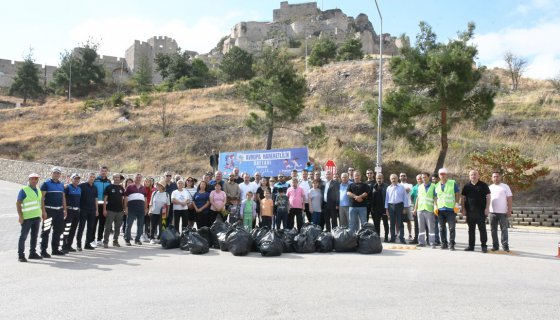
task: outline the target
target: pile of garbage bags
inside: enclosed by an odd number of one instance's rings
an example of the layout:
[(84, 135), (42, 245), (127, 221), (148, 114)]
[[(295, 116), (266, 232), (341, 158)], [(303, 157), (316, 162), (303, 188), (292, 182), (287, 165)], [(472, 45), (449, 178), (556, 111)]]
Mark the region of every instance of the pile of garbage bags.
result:
[(180, 248), (194, 254), (205, 254), (212, 248), (228, 251), (235, 256), (243, 256), (252, 252), (260, 252), (262, 256), (271, 257), (293, 252), (300, 253), (311, 253), (318, 252), (322, 253), (337, 252), (358, 252), (364, 254), (372, 254), (381, 253), (383, 249), (382, 242), (379, 236), (374, 230), (373, 224), (367, 223), (356, 233), (352, 233), (345, 227), (336, 227), (330, 232), (324, 232), (320, 227), (310, 224), (305, 224), (299, 232), (295, 229), (272, 230), (268, 227), (256, 228), (249, 232), (239, 222), (234, 224), (217, 220), (210, 228), (204, 227), (197, 230), (193, 228), (185, 228), (180, 235), (171, 225), (161, 234), (161, 244), (164, 249)]

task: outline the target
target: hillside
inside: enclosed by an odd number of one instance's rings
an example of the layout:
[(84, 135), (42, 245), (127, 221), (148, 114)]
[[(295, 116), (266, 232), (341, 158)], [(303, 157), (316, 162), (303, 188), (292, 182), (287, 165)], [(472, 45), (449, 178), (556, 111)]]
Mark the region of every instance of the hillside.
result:
[[(157, 174), (169, 170), (198, 175), (209, 169), (207, 156), (213, 150), (263, 149), (265, 137), (255, 137), (242, 123), (248, 111), (247, 105), (236, 96), (234, 85), (225, 86), (179, 92), (154, 94), (149, 97), (125, 97), (127, 105), (118, 107), (100, 106), (100, 100), (66, 102), (64, 98), (48, 98), (44, 103), (29, 107), (0, 109), (0, 157), (33, 161), (77, 167), (96, 167), (101, 163), (109, 165), (113, 170), (127, 172), (141, 171), (148, 174)], [(446, 166), (461, 179), (466, 179), (467, 154), (472, 151), (513, 145), (553, 170), (547, 180), (539, 182), (537, 189), (520, 197), (523, 203), (540, 204), (558, 203), (560, 164), (560, 95), (552, 93), (545, 82), (525, 80), (523, 90), (513, 94), (502, 94), (497, 97), (493, 116), (482, 128), (466, 123), (457, 126), (450, 135), (450, 145)], [(329, 158), (335, 159), (340, 169), (344, 169), (357, 159), (373, 164), (375, 155), (375, 129), (364, 108), (364, 100), (377, 98), (377, 62), (365, 60), (361, 61), (334, 63), (320, 68), (311, 69), (307, 76), (309, 89), (307, 107), (298, 123), (292, 125), (301, 132), (308, 126), (324, 122), (329, 137), (328, 142), (320, 148), (310, 148), (310, 156), (320, 164)], [(411, 177), (418, 170), (432, 170), (437, 156), (437, 148), (420, 155), (411, 152), (404, 140), (385, 136), (383, 143), (383, 163), (398, 161)], [(305, 145), (305, 140), (299, 132), (279, 128), (275, 133), (274, 148)], [(161, 130), (161, 119), (163, 105), (170, 123), (169, 133), (166, 137)], [(391, 87), (390, 74), (385, 73), (384, 91)], [(0, 101), (14, 102), (14, 97), (0, 97)], [(493, 70), (497, 74), (501, 76), (501, 70)]]

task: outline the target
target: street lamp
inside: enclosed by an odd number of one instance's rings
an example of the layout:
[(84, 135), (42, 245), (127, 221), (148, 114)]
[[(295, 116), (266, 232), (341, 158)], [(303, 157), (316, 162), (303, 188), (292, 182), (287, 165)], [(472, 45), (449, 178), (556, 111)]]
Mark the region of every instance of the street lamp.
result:
[(376, 7), (380, 18), (380, 43), (379, 66), (379, 82), (378, 113), (377, 136), (377, 150), (376, 165), (375, 169), (376, 173), (381, 173), (382, 169), (381, 140), (382, 111), (382, 92), (383, 62), (383, 41), (382, 16), (378, 5), (377, 0), (375, 0)]
[(71, 102), (71, 87), (72, 69), (71, 70), (72, 63), (72, 53), (70, 53), (69, 68), (69, 80), (68, 101)]

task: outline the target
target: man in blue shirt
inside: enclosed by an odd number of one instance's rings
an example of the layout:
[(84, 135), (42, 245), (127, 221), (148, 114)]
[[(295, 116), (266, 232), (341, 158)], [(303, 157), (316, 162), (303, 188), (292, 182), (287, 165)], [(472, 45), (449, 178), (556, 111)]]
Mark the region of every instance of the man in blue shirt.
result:
[(76, 231), (79, 222), (80, 212), (80, 207), (81, 189), (79, 188), (80, 178), (79, 174), (75, 173), (71, 177), (71, 183), (65, 187), (65, 193), (67, 209), (67, 215), (65, 221), (65, 228), (63, 240), (62, 251), (66, 253), (76, 251), (72, 246)]
[(339, 185), (339, 210), (340, 226), (349, 227), (349, 217), (350, 199), (347, 194), (349, 185), (350, 186), (351, 182), (349, 182), (349, 178), (347, 173), (341, 173), (341, 181)]
[(64, 255), (65, 253), (59, 250), (60, 244), (60, 239), (64, 229), (64, 219), (66, 218), (67, 212), (64, 190), (64, 184), (60, 181), (61, 169), (55, 166), (51, 171), (52, 175), (51, 179), (46, 180), (41, 186), (42, 196), (42, 203), (44, 210), (43, 216), (47, 215), (43, 222), (43, 226), (41, 236), (41, 256), (44, 258), (51, 258), (47, 251), (51, 227), (53, 230), (53, 234), (51, 240), (51, 249), (53, 255)]
[(79, 186), (81, 190), (80, 205), (80, 219), (77, 234), (77, 250), (82, 251), (82, 237), (84, 229), (87, 224), (86, 239), (84, 249), (91, 250), (95, 249), (92, 245), (94, 238), (94, 230), (93, 228), (96, 216), (99, 216), (98, 207), (98, 191), (94, 183), (96, 177), (94, 173), (89, 173), (87, 182), (82, 182)]
[[(108, 166), (101, 166), (99, 177), (98, 175), (93, 184), (96, 186), (98, 192), (97, 196), (98, 202), (98, 212), (103, 212), (103, 202), (105, 189), (112, 184), (110, 179), (108, 179)], [(97, 230), (97, 241), (96, 245), (101, 245), (102, 243), (106, 217), (102, 214), (99, 214), (96, 218), (93, 227), (95, 238), (95, 230)], [(99, 228), (97, 229), (98, 224)]]
[(404, 236), (403, 212), (404, 208), (410, 206), (408, 196), (404, 187), (399, 184), (398, 177), (396, 174), (391, 174), (390, 178), (391, 184), (387, 188), (385, 202), (386, 213), (389, 217), (390, 223), (390, 242), (395, 243), (395, 234), (398, 233), (399, 239), (402, 244), (406, 244)]

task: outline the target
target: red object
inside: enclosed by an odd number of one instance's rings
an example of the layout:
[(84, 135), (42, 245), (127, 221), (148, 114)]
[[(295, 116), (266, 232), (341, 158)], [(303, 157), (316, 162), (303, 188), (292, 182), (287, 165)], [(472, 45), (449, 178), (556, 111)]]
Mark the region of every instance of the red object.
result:
[(332, 160), (327, 160), (327, 162), (325, 164), (325, 171), (328, 171), (334, 174), (337, 172), (337, 168), (335, 162)]
[(558, 251), (557, 258), (560, 258), (560, 241), (558, 244)]

